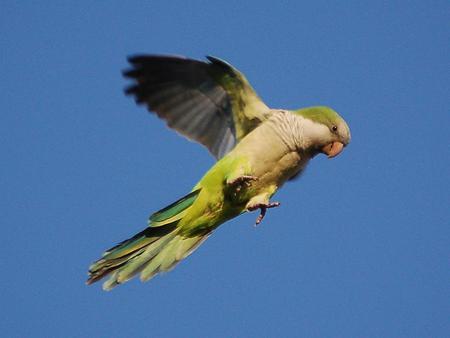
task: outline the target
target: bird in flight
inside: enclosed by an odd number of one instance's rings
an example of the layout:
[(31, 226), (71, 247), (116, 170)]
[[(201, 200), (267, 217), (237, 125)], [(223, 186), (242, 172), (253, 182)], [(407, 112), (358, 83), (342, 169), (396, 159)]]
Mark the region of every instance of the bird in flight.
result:
[(283, 184), (301, 173), (312, 158), (321, 152), (331, 158), (337, 156), (350, 141), (350, 130), (343, 118), (333, 109), (323, 106), (317, 106), (293, 110), (269, 108), (259, 97), (241, 72), (223, 60), (210, 56), (204, 61), (175, 56), (140, 55), (128, 58), (131, 68), (123, 74), (134, 82), (124, 91), (166, 122), (168, 126), (189, 139), (203, 144), (217, 160), (187, 195), (151, 215), (144, 230), (106, 251), (101, 258), (90, 266), (87, 284), (91, 284), (109, 275), (102, 288), (109, 290), (139, 274), (142, 281), (147, 281), (160, 272), (168, 271), (189, 255), (212, 234), (219, 225), (245, 212), (260, 211), (255, 224), (262, 221), (268, 209), (277, 207), (281, 204), (270, 199)]

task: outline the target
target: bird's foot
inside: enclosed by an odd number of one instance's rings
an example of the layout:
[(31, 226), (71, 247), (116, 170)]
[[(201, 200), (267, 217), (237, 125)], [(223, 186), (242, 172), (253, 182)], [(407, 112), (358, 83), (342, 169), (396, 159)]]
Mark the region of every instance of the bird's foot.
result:
[(227, 185), (233, 188), (234, 188), (235, 192), (239, 192), (243, 189), (241, 188), (250, 187), (253, 181), (257, 181), (259, 177), (248, 175), (243, 175), (231, 180), (227, 181)]
[(247, 209), (249, 211), (254, 211), (258, 209), (260, 209), (260, 214), (257, 218), (255, 224), (255, 226), (259, 225), (264, 218), (266, 213), (267, 209), (274, 208), (280, 206), (280, 202), (273, 202), (271, 203), (266, 203), (268, 204), (262, 203), (258, 203), (254, 205), (249, 206)]

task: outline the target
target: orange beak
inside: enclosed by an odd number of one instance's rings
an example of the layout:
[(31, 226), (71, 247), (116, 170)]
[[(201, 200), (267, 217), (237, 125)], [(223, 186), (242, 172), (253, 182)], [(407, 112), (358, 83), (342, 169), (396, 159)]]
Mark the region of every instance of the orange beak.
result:
[(328, 155), (328, 158), (332, 158), (340, 154), (344, 147), (343, 143), (336, 141), (326, 145), (322, 148), (322, 152)]

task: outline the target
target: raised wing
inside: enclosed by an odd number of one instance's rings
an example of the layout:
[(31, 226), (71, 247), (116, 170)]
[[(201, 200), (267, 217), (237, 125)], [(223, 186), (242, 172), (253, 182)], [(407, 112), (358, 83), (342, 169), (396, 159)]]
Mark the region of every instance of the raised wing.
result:
[(132, 68), (124, 72), (124, 76), (133, 79), (135, 83), (126, 89), (126, 94), (133, 95), (138, 104), (145, 104), (149, 111), (153, 112), (166, 121), (168, 126), (183, 135), (206, 146), (216, 158), (221, 158), (234, 147), (236, 143), (269, 116), (270, 110), (260, 99), (243, 75), (229, 64), (219, 59), (208, 56), (209, 63), (175, 56), (142, 55), (128, 58)]

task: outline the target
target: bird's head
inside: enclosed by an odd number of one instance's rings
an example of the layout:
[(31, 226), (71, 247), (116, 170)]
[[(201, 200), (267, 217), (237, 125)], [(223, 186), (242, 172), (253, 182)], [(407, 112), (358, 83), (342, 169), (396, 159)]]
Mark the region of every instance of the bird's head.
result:
[(323, 106), (317, 106), (297, 110), (294, 113), (303, 118), (303, 135), (304, 149), (309, 149), (314, 153), (320, 152), (325, 154), (330, 158), (337, 156), (350, 141), (351, 137), (350, 131), (348, 125), (340, 115), (331, 108)]

